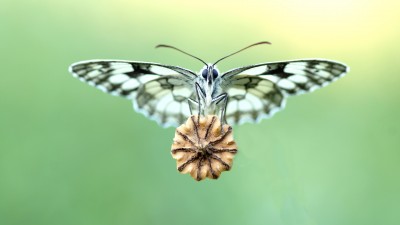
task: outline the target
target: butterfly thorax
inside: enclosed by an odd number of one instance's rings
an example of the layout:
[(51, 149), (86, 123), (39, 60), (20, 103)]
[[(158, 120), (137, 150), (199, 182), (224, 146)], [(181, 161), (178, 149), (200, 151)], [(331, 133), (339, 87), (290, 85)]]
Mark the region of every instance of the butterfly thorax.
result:
[(200, 90), (199, 97), (205, 114), (214, 114), (216, 109), (215, 102), (213, 101), (217, 95), (218, 96), (222, 92), (220, 86), (220, 79), (219, 72), (217, 68), (211, 64), (207, 64), (209, 65), (203, 67), (198, 77), (197, 82), (199, 84)]

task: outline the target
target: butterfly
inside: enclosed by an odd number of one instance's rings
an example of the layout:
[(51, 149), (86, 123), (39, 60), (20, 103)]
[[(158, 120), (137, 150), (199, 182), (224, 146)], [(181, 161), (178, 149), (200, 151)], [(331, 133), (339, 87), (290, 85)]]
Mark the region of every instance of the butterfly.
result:
[(245, 66), (233, 69), (223, 73), (218, 70), (216, 64), (222, 60), (253, 46), (271, 43), (263, 41), (250, 45), (224, 57), (213, 63), (207, 63), (199, 58), (172, 46), (166, 45), (156, 46), (174, 49), (201, 61), (205, 66), (197, 73), (181, 67), (148, 62), (117, 60), (95, 60), (83, 61), (72, 64), (69, 69), (73, 76), (105, 92), (131, 100), (135, 110), (156, 121), (163, 127), (176, 126), (180, 125), (191, 115), (196, 113), (204, 115), (219, 114), (223, 120), (232, 125), (248, 122), (256, 122), (272, 116), (278, 111), (284, 108), (287, 97), (313, 91), (330, 83), (345, 75), (350, 70), (346, 65), (336, 61), (321, 59), (304, 59), (287, 61), (269, 62)]

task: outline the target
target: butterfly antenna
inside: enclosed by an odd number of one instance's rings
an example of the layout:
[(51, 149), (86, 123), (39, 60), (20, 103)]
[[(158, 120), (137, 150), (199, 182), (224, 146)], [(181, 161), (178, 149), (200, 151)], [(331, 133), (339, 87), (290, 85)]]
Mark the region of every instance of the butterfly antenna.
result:
[(245, 50), (251, 47), (263, 44), (267, 44), (271, 45), (271, 43), (267, 41), (261, 41), (263, 42), (258, 42), (248, 46), (239, 50), (224, 57), (216, 61), (213, 65), (213, 66), (216, 65), (216, 64), (224, 59), (228, 58), (229, 57)]
[(179, 49), (175, 47), (168, 45), (160, 44), (158, 45), (154, 48), (159, 48), (161, 47), (166, 48), (170, 48), (178, 51), (182, 53), (192, 57), (200, 61), (206, 65), (207, 66), (208, 66), (206, 62), (199, 58), (193, 55)]

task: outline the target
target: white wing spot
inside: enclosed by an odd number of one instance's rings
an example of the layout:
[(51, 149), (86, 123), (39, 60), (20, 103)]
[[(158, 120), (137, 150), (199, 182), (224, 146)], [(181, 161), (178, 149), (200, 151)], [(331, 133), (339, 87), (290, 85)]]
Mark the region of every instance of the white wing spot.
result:
[(303, 69), (305, 68), (289, 67), (289, 66), (285, 68), (284, 71), (285, 73), (294, 74), (306, 75), (307, 73), (308, 72)]
[(186, 116), (187, 118), (190, 114), (189, 106), (186, 104), (184, 104), (182, 108), (182, 114)]
[(147, 84), (146, 83), (145, 87), (147, 91), (151, 91), (149, 90), (154, 89), (158, 90), (162, 88), (161, 87), (160, 83), (156, 82), (151, 82)]
[(328, 63), (320, 63), (316, 65), (315, 64), (315, 68), (320, 69), (325, 69), (330, 66), (329, 65)]
[(178, 102), (172, 101), (168, 106), (167, 111), (170, 113), (175, 114), (179, 114), (180, 112), (180, 106), (181, 106)]
[(172, 79), (168, 79), (168, 82), (169, 84), (178, 86), (183, 84), (185, 82), (181, 82), (183, 81), (179, 79), (170, 78)]
[(248, 88), (248, 93), (250, 93), (258, 98), (263, 98), (263, 97), (265, 93), (266, 92), (262, 92), (262, 91), (255, 88), (250, 88), (249, 90)]
[(237, 108), (237, 101), (235, 101), (231, 100), (231, 102), (230, 100), (227, 106), (226, 113), (228, 115), (235, 113), (238, 109)]
[(244, 85), (250, 82), (250, 79), (248, 78), (242, 78), (235, 80), (233, 84), (236, 85)]
[(246, 94), (246, 90), (242, 88), (229, 88), (227, 92), (229, 96), (244, 95)]
[(297, 86), (294, 83), (286, 79), (283, 79), (278, 82), (278, 86), (285, 89), (293, 89)]
[(138, 88), (140, 84), (136, 79), (131, 79), (122, 84), (121, 88), (124, 90), (132, 90)]
[(262, 87), (267, 87), (271, 89), (272, 89), (273, 85), (273, 83), (271, 81), (267, 80), (262, 80), (258, 83), (257, 88)]
[(95, 77), (101, 74), (99, 70), (94, 70), (92, 71), (91, 71), (88, 73), (87, 74), (88, 77), (91, 78)]
[(154, 75), (147, 74), (143, 75), (138, 77), (138, 78), (141, 83), (145, 83), (149, 81), (153, 80), (159, 77), (160, 76)]
[(163, 89), (158, 92), (154, 94), (154, 98), (157, 99), (161, 98), (163, 96), (169, 94), (167, 93), (171, 91), (167, 89)]
[(252, 111), (253, 109), (252, 105), (249, 102), (245, 100), (241, 100), (240, 102), (239, 100), (239, 108), (240, 110), (245, 112)]
[(342, 73), (343, 71), (336, 69), (332, 69), (332, 73), (336, 75), (338, 75)]
[(278, 82), (279, 78), (277, 76), (271, 75), (261, 75), (260, 77), (264, 79), (270, 80), (270, 81), (274, 83)]
[(331, 75), (332, 74), (326, 71), (320, 70), (322, 71), (317, 72), (316, 75), (324, 78), (329, 78)]
[(155, 66), (151, 66), (149, 69), (151, 72), (162, 75), (168, 75), (177, 74), (177, 72), (173, 71), (173, 70), (165, 68), (166, 67)]
[(126, 73), (134, 71), (133, 70), (132, 66), (128, 64), (123, 65), (125, 66), (119, 66), (118, 68), (114, 68), (114, 70), (110, 73), (113, 74), (119, 74)]
[(129, 80), (129, 76), (128, 76), (124, 74), (118, 74), (113, 76), (112, 75), (109, 79), (109, 82), (113, 84), (120, 84), (128, 80)]
[(262, 109), (263, 107), (263, 105), (259, 98), (255, 97), (254, 95), (249, 94), (245, 96), (247, 97), (246, 98), (252, 106), (254, 110), (258, 111)]
[(189, 98), (191, 96), (192, 92), (193, 91), (191, 91), (187, 88), (174, 88), (173, 93), (173, 95), (178, 96), (182, 96), (186, 98)]
[(173, 101), (173, 96), (171, 95), (167, 95), (161, 99), (160, 100), (157, 104), (157, 108), (159, 109), (163, 109), (167, 107), (169, 103)]
[(129, 69), (131, 71), (133, 71), (133, 68), (131, 64), (123, 62), (111, 62), (110, 65), (110, 67), (114, 69), (118, 69), (122, 67)]
[(256, 75), (261, 74), (267, 71), (268, 67), (266, 66), (257, 66), (259, 67), (255, 67), (251, 69), (244, 71), (243, 73), (247, 75)]
[(92, 64), (94, 65), (90, 65), (88, 66), (95, 70), (101, 69), (102, 67), (102, 65), (100, 64)]
[(303, 67), (303, 68), (308, 66), (309, 63), (307, 62), (292, 62), (288, 65), (293, 66)]
[(305, 76), (298, 75), (295, 75), (288, 77), (289, 80), (294, 82), (297, 83), (306, 83), (308, 80), (309, 79)]

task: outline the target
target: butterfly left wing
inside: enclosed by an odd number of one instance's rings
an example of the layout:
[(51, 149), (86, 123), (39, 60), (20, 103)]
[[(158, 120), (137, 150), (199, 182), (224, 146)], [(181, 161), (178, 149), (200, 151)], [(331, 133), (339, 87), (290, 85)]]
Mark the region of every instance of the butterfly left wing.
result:
[[(226, 115), (227, 121), (233, 124), (240, 124), (244, 122), (256, 122), (263, 118), (271, 116), (276, 112), (283, 108), (286, 96), (300, 94), (312, 91), (324, 86), (336, 80), (344, 75), (348, 72), (348, 67), (343, 64), (328, 60), (307, 59), (303, 60), (298, 60), (267, 63), (247, 66), (231, 70), (221, 75), (221, 88), (228, 93), (228, 103), (226, 111)], [(241, 83), (240, 80), (247, 80)]]
[(76, 63), (70, 66), (69, 70), (73, 75), (82, 81), (96, 87), (101, 90), (110, 94), (127, 98), (132, 100), (135, 110), (158, 122), (161, 125), (165, 127), (170, 126), (176, 126), (184, 121), (182, 117), (189, 115), (189, 109), (183, 106), (183, 99), (191, 95), (193, 91), (192, 84), (197, 75), (191, 71), (183, 68), (153, 63), (116, 60), (91, 60)]

